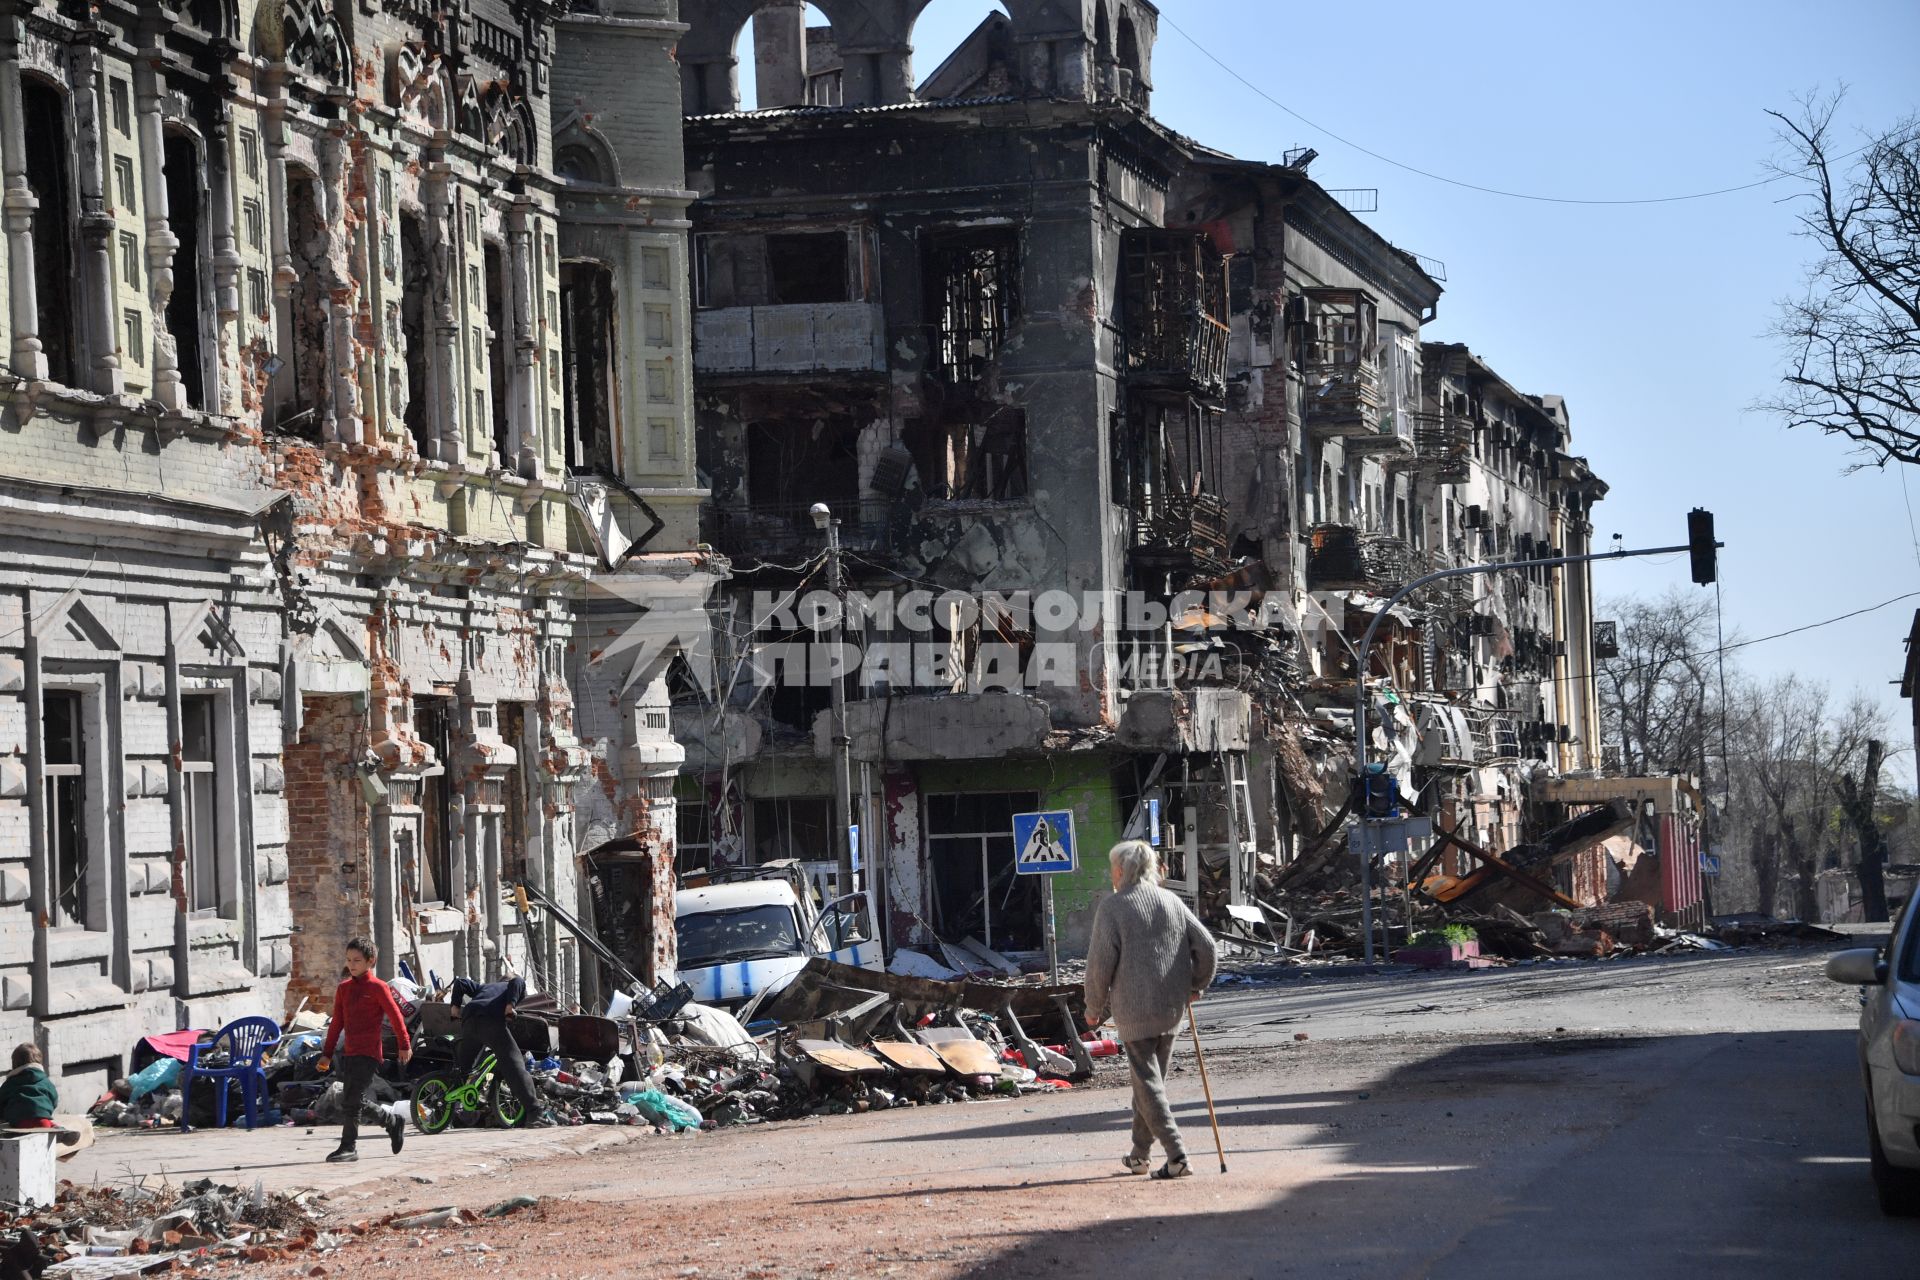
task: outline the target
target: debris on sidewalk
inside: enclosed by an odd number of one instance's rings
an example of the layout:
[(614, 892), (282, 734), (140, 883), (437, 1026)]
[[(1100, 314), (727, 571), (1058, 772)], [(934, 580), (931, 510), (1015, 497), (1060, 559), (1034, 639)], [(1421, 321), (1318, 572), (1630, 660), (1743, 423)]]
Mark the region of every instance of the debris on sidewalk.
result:
[(308, 1194), (267, 1193), (259, 1182), (249, 1191), (203, 1179), (178, 1185), (144, 1179), (123, 1184), (83, 1186), (63, 1181), (54, 1205), (0, 1216), (0, 1275), (89, 1276), (133, 1275), (178, 1264), (275, 1261), (300, 1253), (325, 1253), (351, 1238), (347, 1233), (322, 1230)]

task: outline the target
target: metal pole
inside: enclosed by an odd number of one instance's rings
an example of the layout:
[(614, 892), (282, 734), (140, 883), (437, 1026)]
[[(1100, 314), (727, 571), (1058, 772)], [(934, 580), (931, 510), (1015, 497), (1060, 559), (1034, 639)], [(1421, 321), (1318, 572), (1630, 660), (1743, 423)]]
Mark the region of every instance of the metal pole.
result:
[(1049, 984), (1058, 984), (1058, 959), (1053, 874), (1046, 874), (1044, 878), (1044, 897), (1046, 940), (1049, 968)]
[[(852, 819), (850, 765), (850, 740), (847, 729), (843, 672), (832, 671), (838, 662), (830, 662), (830, 690), (835, 808), (833, 829), (837, 864), (838, 893), (842, 895), (856, 891), (849, 828)], [(843, 653), (846, 605), (838, 528), (839, 522), (835, 517), (826, 526), (829, 589), (838, 601), (838, 616), (834, 630), (836, 660)]]

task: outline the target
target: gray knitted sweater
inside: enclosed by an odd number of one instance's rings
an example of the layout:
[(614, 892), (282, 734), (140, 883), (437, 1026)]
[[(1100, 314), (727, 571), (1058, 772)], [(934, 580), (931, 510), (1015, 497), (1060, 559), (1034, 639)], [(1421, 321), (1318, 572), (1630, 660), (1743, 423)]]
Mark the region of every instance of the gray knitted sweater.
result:
[(1141, 883), (1103, 900), (1096, 912), (1087, 959), (1085, 991), (1088, 1015), (1097, 1025), (1110, 1011), (1122, 1042), (1159, 1037), (1177, 1029), (1188, 1002), (1211, 983), (1216, 967), (1215, 945), (1209, 933), (1179, 898), (1159, 886)]

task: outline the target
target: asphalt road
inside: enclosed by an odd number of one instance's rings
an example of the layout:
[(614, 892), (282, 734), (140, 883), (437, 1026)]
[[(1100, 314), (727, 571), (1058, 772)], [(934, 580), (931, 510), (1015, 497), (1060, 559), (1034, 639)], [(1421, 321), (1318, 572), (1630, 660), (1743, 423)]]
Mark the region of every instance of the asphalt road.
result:
[(1219, 1174), (1190, 1052), (1178, 1055), (1173, 1087), (1199, 1175), (1168, 1185), (1119, 1173), (1127, 1122), (1121, 1072), (1061, 1095), (836, 1117), (677, 1138), (638, 1136), (582, 1154), (467, 1155), (458, 1135), (410, 1142), (409, 1161), (432, 1149), (440, 1181), (428, 1188), (397, 1178), (335, 1195), (343, 1220), (450, 1202), (478, 1207), (513, 1193), (542, 1196), (541, 1210), (463, 1230), (405, 1236), (381, 1231), (325, 1260), (329, 1275), (469, 1276), (478, 1265), (523, 1276), (934, 1277), (1083, 1276), (1329, 1277), (1783, 1277), (1862, 1280), (1920, 1275), (1920, 1223), (1883, 1220), (1868, 1185), (1852, 1029), (1855, 995), (1820, 978), (1821, 952), (1794, 951), (1525, 967), (1472, 974), (1315, 977), (1211, 993), (1202, 1018), (1230, 1172)]

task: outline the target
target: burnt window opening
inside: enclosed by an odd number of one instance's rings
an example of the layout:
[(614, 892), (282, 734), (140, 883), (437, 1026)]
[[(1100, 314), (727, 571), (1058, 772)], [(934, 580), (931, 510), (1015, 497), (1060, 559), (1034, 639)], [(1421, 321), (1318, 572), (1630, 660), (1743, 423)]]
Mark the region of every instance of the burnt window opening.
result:
[(928, 497), (938, 499), (1010, 500), (1029, 496), (1025, 410), (1020, 408), (962, 401), (927, 418), (910, 421), (905, 437)]
[(432, 264), (420, 215), (404, 210), (399, 216), (402, 285), (400, 314), (402, 337), (405, 350), (406, 402), (403, 419), (419, 456), (432, 459), (440, 454), (430, 399), (428, 317), (432, 287)]
[(1128, 505), (1135, 517), (1137, 533), (1146, 544), (1173, 547), (1224, 558), (1227, 545), (1226, 508), (1219, 496), (1220, 412), (1192, 400), (1148, 399), (1136, 398), (1130, 410), (1128, 434), (1134, 457)]
[(484, 251), (490, 413), (492, 438), (498, 467), (509, 470), (517, 469), (518, 455), (513, 444), (509, 409), (509, 336), (508, 280), (502, 250), (497, 243), (488, 242)]
[(451, 767), (451, 742), (448, 698), (416, 696), (413, 701), (413, 736), (433, 751), (436, 763), (424, 771), (422, 782), (422, 839), (415, 894), (418, 903), (450, 903), (453, 860), (453, 841), (460, 837), (451, 812), (448, 774)]
[(205, 192), (197, 149), (191, 137), (173, 132), (164, 139), (163, 168), (168, 204), (168, 224), (178, 243), (172, 260), (173, 282), (165, 313), (166, 326), (176, 346), (176, 363), (188, 406), (207, 409), (202, 323), (204, 303), (202, 200)]
[(269, 427), (280, 432), (315, 441), (321, 439), (321, 419), (330, 402), (329, 349), (331, 318), (327, 282), (329, 234), (322, 212), (318, 182), (309, 174), (289, 169), (287, 181), (288, 238), (294, 276), (285, 305), (276, 315), (277, 347)]
[(703, 309), (774, 305), (808, 305), (863, 300), (868, 294), (872, 246), (864, 236), (851, 235), (845, 228), (820, 231), (769, 233), (710, 233), (697, 237), (697, 300)]
[(572, 262), (560, 266), (560, 286), (567, 466), (570, 471), (614, 473), (612, 378), (616, 357), (612, 271), (598, 263)]
[(218, 700), (210, 694), (195, 694), (181, 697), (181, 742), (180, 763), (190, 887), (189, 911), (213, 916), (233, 914), (238, 909), (234, 869), (225, 861), (218, 795), (219, 736), (217, 729)]
[(74, 216), (71, 198), (66, 103), (60, 91), (32, 77), (22, 77), (20, 87), (26, 155), (26, 181), (39, 205), (32, 215), (33, 279), (35, 291), (37, 333), (51, 381), (75, 386), (79, 360), (73, 323), (75, 288)]
[(89, 927), (94, 913), (91, 855), (87, 817), (87, 760), (89, 747), (83, 694), (69, 690), (46, 690), (42, 695), (43, 768), (47, 849), (57, 924)]
[(1223, 383), (1229, 334), (1225, 264), (1204, 234), (1152, 228), (1132, 228), (1123, 235), (1121, 281), (1127, 371), (1130, 375), (1194, 381), (1211, 385)]
[(837, 232), (767, 235), (766, 243), (771, 301), (776, 304), (812, 304), (842, 302), (850, 300), (848, 246), (846, 234)]
[(928, 273), (935, 334), (935, 363), (942, 377), (953, 384), (979, 382), (1002, 346), (1018, 315), (1018, 235), (1012, 227), (975, 235), (937, 240), (931, 248)]
[(790, 858), (813, 863), (830, 857), (833, 847), (832, 799), (826, 797), (797, 796), (755, 800), (753, 806), (754, 864)]
[(757, 509), (791, 511), (803, 518), (812, 503), (845, 504), (859, 499), (858, 425), (852, 421), (819, 419), (751, 423), (747, 429), (747, 488), (749, 505)]

